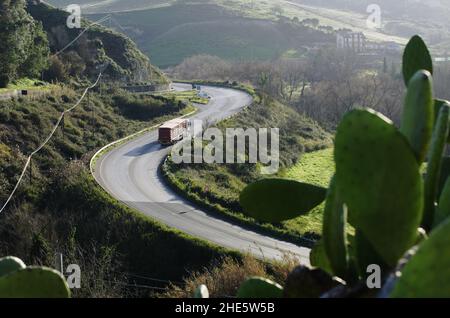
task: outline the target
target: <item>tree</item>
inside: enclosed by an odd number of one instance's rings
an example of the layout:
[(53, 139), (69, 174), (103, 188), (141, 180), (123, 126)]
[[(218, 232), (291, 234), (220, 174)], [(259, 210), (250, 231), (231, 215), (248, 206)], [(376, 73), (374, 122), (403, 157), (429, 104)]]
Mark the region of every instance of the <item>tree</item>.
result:
[(272, 7), (272, 12), (277, 16), (281, 16), (284, 12), (284, 10), (281, 5), (276, 5)]
[(259, 85), (262, 91), (265, 92), (265, 89), (268, 84), (270, 80), (270, 74), (266, 73), (267, 72), (262, 72), (259, 77), (258, 82)]
[(49, 49), (46, 35), (43, 30), (42, 25), (38, 23), (26, 12), (25, 7), (26, 4), (24, 0), (4, 0), (0, 2), (0, 50), (1, 54), (0, 73), (0, 87), (5, 87), (12, 81), (18, 78), (27, 76), (34, 77), (46, 66)]
[(301, 98), (303, 97), (307, 83), (305, 67), (301, 62), (294, 60), (282, 60), (275, 66), (280, 70), (281, 76), (282, 81), (285, 82), (285, 89), (280, 92), (283, 98), (289, 102), (292, 102), (293, 94), (300, 89)]
[(388, 73), (388, 70), (387, 59), (388, 58), (384, 57), (383, 62), (383, 73), (386, 74)]
[(86, 69), (86, 65), (83, 59), (78, 55), (76, 51), (69, 51), (69, 52), (62, 54), (61, 58), (67, 66), (67, 69), (70, 76), (76, 76), (80, 77)]
[(56, 56), (54, 56), (50, 58), (50, 65), (44, 76), (44, 79), (48, 81), (53, 81), (64, 82), (67, 78), (69, 71), (68, 73), (67, 66)]
[(49, 49), (47, 37), (40, 22), (33, 21), (34, 26), (31, 29), (31, 41), (29, 41), (27, 50), (28, 54), (27, 58), (20, 66), (18, 75), (21, 77), (29, 77), (34, 78), (39, 77), (42, 70), (46, 69), (49, 63)]

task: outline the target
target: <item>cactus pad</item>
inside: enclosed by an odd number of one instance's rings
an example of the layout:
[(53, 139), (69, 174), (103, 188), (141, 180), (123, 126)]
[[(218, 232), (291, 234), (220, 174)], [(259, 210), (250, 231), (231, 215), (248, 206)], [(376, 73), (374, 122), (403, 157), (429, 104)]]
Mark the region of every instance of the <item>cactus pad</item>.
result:
[(420, 70), (416, 73), (410, 81), (407, 92), (403, 113), (401, 127), (401, 131), (406, 137), (413, 149), (417, 157), (419, 163), (423, 162), (427, 153), (431, 140), (435, 116), (434, 111), (435, 106), (432, 94), (432, 83), (431, 74), (427, 71)]
[(260, 277), (251, 277), (244, 282), (240, 287), (237, 294), (237, 298), (281, 298), (283, 294), (283, 288), (278, 284), (268, 279)]
[(337, 130), (335, 143), (336, 181), (343, 201), (347, 204), (349, 221), (354, 227), (362, 231), (365, 236), (388, 265), (394, 266), (403, 253), (411, 247), (417, 237), (417, 231), (422, 217), (423, 203), (423, 182), (419, 173), (419, 165), (410, 146), (404, 137), (386, 117), (372, 110), (354, 110), (345, 115)]
[(340, 197), (335, 185), (335, 178), (333, 178), (328, 191), (323, 220), (323, 237), (324, 247), (334, 274), (344, 279), (347, 279), (348, 269), (348, 257), (346, 237), (347, 210)]
[(70, 291), (64, 278), (60, 273), (52, 269), (43, 267), (27, 267), (27, 268), (16, 271), (4, 276), (0, 277), (0, 297), (5, 298), (66, 298), (70, 297)]
[(12, 256), (8, 256), (6, 257), (0, 258), (0, 277), (8, 274), (21, 269), (25, 268), (26, 266), (21, 259)]
[(246, 214), (260, 221), (271, 222), (279, 222), (295, 218), (308, 212), (324, 201), (326, 194), (326, 189), (316, 186), (291, 180), (277, 179), (264, 179), (248, 185), (240, 194), (240, 203)]
[(450, 178), (448, 178), (441, 195), (434, 219), (434, 227), (438, 226), (439, 224), (443, 222), (447, 219), (450, 218)]
[(194, 298), (209, 298), (209, 291), (206, 285), (201, 285), (197, 287), (194, 294)]
[(421, 37), (416, 35), (409, 41), (405, 49), (403, 57), (403, 65), (402, 70), (405, 83), (408, 86), (409, 81), (414, 75), (417, 71), (422, 69), (433, 73), (433, 64), (431, 56), (429, 51), (426, 45)]
[(429, 239), (425, 240), (419, 247), (416, 253), (403, 268), (401, 276), (398, 279), (390, 297), (411, 298), (415, 297), (422, 298), (450, 298), (450, 287), (448, 283), (450, 280), (450, 255), (446, 252), (450, 244), (450, 219), (448, 219), (431, 233)]

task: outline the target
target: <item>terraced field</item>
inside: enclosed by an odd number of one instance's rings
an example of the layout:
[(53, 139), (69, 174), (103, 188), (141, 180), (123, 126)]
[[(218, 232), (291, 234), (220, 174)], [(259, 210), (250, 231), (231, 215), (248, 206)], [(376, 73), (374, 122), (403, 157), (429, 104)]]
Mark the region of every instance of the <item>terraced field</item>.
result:
[[(335, 9), (324, 8), (319, 6), (305, 5), (295, 1), (275, 0), (258, 2), (257, 6), (251, 4), (255, 1), (247, 0), (232, 1), (222, 0), (216, 0), (221, 5), (235, 11), (239, 11), (246, 16), (250, 17), (268, 19), (277, 19), (280, 14), (289, 18), (298, 18), (299, 20), (310, 19), (317, 19), (322, 26), (330, 26), (336, 29), (351, 29), (355, 31), (359, 31), (364, 32), (369, 39), (376, 41), (392, 41), (406, 45), (407, 38), (387, 34), (379, 31), (367, 29), (366, 24), (367, 14), (363, 14), (352, 11), (346, 11)], [(277, 7), (281, 8), (281, 12), (274, 8)]]

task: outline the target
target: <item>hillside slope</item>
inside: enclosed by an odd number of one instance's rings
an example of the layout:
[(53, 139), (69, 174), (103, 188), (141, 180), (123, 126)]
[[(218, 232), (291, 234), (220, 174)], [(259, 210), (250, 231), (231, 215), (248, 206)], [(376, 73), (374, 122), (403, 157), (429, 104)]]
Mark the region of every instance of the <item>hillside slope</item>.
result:
[[(113, 15), (113, 26), (133, 38), (142, 50), (150, 56), (155, 64), (161, 67), (166, 67), (178, 64), (184, 59), (193, 55), (202, 54), (216, 55), (224, 59), (233, 61), (266, 60), (276, 59), (288, 51), (295, 50), (300, 57), (306, 51), (305, 47), (311, 47), (318, 44), (333, 43), (333, 37), (329, 34), (306, 26), (288, 19), (273, 20), (244, 17), (239, 13), (217, 4), (187, 3), (180, 2), (170, 6), (138, 11), (117, 13)], [(87, 16), (92, 20), (100, 19), (101, 14)]]
[[(100, 68), (107, 64), (109, 64), (105, 74), (111, 80), (125, 82), (136, 82), (167, 83), (168, 81), (160, 71), (151, 64), (147, 56), (142, 53), (130, 39), (123, 35), (98, 25), (92, 26), (76, 41), (72, 45), (71, 43), (83, 30), (73, 29), (69, 29), (66, 25), (68, 13), (44, 3), (39, 3), (29, 0), (27, 10), (35, 20), (42, 22), (45, 32), (46, 30), (52, 55), (58, 53), (58, 57), (69, 64), (82, 63), (82, 68), (85, 67), (83, 74), (91, 78), (96, 76)], [(83, 28), (89, 27), (90, 22), (83, 21)], [(68, 44), (68, 48), (61, 52)]]

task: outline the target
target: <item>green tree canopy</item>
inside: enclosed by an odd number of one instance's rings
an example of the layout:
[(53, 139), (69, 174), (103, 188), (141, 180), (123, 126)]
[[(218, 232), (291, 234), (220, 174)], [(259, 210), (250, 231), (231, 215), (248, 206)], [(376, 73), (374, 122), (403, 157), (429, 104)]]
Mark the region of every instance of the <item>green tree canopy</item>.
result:
[(26, 11), (26, 4), (25, 0), (2, 0), (0, 3), (0, 87), (5, 87), (12, 81), (21, 77), (37, 77), (42, 69), (47, 66), (49, 51), (47, 37), (42, 27), (41, 23), (36, 22)]

